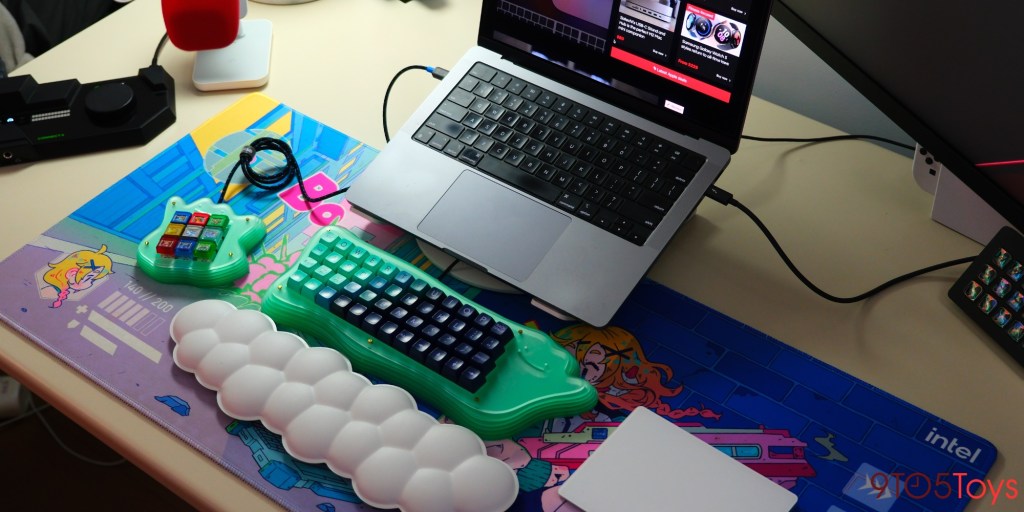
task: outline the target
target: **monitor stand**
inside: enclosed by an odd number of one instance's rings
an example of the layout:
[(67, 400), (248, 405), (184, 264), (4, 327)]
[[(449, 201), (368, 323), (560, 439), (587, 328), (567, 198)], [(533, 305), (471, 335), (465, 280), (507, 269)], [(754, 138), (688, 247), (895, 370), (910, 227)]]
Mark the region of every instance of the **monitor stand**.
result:
[(950, 171), (932, 157), (925, 149), (918, 145), (914, 156), (913, 171), (914, 177), (920, 187), (935, 196), (931, 215), (934, 220), (984, 245), (988, 243), (1003, 226), (1010, 223), (987, 204)]

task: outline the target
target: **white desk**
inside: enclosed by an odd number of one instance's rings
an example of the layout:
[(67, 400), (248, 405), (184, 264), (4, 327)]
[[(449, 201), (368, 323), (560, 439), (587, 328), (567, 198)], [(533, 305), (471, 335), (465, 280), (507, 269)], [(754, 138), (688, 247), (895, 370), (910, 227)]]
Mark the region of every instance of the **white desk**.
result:
[[(1017, 438), (1024, 421), (1024, 372), (977, 328), (967, 323), (944, 294), (962, 267), (912, 281), (860, 305), (836, 305), (814, 296), (789, 273), (756, 227), (739, 211), (706, 200), (651, 272), (652, 278), (994, 442), (1002, 452), (990, 479), (1024, 479), (1024, 444)], [(833, 294), (854, 295), (903, 272), (977, 252), (981, 247), (929, 220), (930, 197), (915, 186), (907, 158), (868, 143), (848, 142), (809, 146), (745, 142), (718, 183), (761, 216), (806, 275)], [(274, 42), (270, 81), (262, 92), (370, 144), (382, 148), (381, 107), (385, 86), (397, 70), (410, 63), (450, 67), (474, 40), (479, 3), (450, 0), (325, 0), (286, 7), (251, 3), (249, 16), (274, 21)], [(248, 510), (272, 505), (267, 499), (4, 324), (0, 334), (0, 367), (184, 498), (202, 509)], [(9, 222), (0, 241), (0, 257), (6, 257), (127, 173), (236, 100), (243, 92), (199, 93), (190, 83), (192, 55), (168, 45), (158, 60), (176, 80), (178, 121), (146, 146), (0, 169), (0, 214)], [(148, 64), (163, 30), (158, 0), (138, 0), (13, 73), (32, 74), (39, 83), (72, 78), (85, 83), (132, 75)], [(834, 130), (755, 98), (748, 117), (747, 134), (806, 136), (834, 134)], [(389, 107), (393, 132), (436, 82), (426, 74), (407, 74), (394, 89)], [(1019, 500), (972, 504), (971, 510), (1019, 510)]]

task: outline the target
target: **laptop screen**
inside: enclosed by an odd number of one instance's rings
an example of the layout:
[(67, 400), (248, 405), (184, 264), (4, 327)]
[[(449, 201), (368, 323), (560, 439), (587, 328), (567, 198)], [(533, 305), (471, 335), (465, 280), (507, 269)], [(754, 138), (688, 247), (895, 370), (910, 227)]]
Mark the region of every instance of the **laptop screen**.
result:
[(484, 0), (479, 43), (502, 54), (507, 59), (677, 131), (711, 141), (735, 151), (738, 146), (754, 76), (770, 12), (771, 0)]

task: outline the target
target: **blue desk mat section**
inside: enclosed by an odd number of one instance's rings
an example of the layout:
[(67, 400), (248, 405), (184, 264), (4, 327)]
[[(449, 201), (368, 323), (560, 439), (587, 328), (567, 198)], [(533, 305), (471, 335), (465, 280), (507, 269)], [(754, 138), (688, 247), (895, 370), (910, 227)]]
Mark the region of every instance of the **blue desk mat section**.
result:
[[(516, 505), (516, 510), (539, 510), (562, 465), (572, 469), (578, 449), (573, 443), (586, 445), (587, 435), (562, 444), (552, 433), (596, 431), (621, 421), (632, 407), (650, 407), (798, 495), (797, 511), (848, 512), (959, 511), (972, 501), (965, 489), (971, 480), (984, 478), (996, 459), (997, 450), (990, 442), (657, 283), (642, 281), (607, 328), (601, 329), (538, 317), (525, 301), (482, 291), (475, 300), (517, 319), (539, 318), (533, 322), (576, 353), (602, 393), (599, 408), (585, 417), (549, 421), (536, 431), (524, 433), (514, 441), (532, 457), (519, 475), (525, 491)], [(589, 450), (597, 446), (600, 435), (591, 435)], [(976, 481), (970, 489), (976, 497), (982, 488)], [(981, 499), (992, 500), (991, 491)]]

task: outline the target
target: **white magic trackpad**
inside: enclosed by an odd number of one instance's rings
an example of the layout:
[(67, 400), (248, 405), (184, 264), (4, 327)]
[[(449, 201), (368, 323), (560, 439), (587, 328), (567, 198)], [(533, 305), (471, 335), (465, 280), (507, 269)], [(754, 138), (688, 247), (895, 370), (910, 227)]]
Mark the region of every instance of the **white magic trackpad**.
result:
[(419, 230), (438, 241), (442, 245), (480, 265), (497, 270), (519, 281), (525, 281), (571, 221), (569, 217), (475, 173), (468, 171), (462, 173), (419, 225)]

